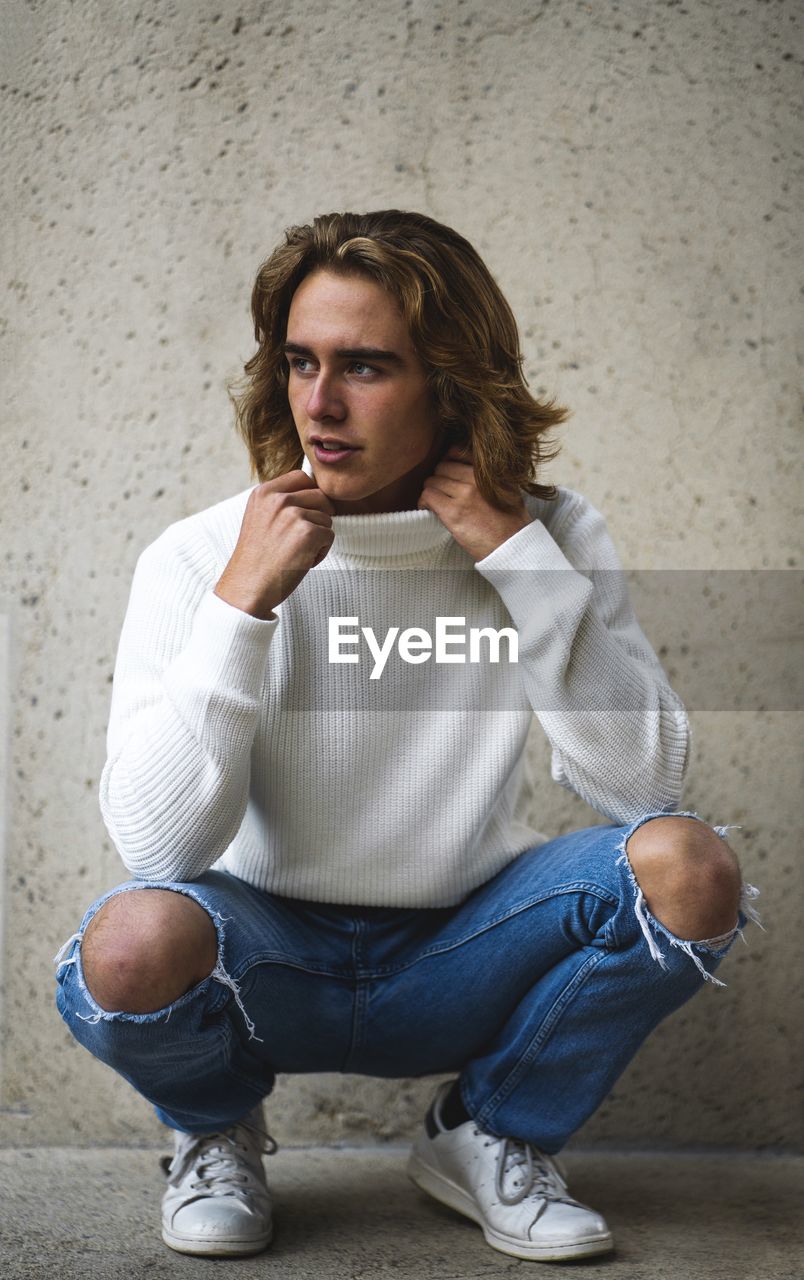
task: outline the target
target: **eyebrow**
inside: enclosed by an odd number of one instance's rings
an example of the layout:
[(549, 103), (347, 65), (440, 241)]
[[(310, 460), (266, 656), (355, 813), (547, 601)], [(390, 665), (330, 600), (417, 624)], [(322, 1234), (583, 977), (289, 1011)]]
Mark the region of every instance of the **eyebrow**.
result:
[[(338, 348), (335, 352), (336, 357), (383, 362), (399, 366), (405, 365), (402, 357), (395, 352), (372, 347), (357, 347), (353, 348)], [(313, 356), (312, 348), (293, 342), (284, 342), (282, 350), (288, 354), (295, 354), (307, 357)]]

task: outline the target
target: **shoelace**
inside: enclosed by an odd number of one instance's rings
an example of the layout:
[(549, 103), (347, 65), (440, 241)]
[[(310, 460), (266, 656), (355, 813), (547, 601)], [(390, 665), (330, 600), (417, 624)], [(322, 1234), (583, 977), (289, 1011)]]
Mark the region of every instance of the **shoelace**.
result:
[[(568, 1193), (567, 1184), (555, 1161), (549, 1156), (530, 1144), (514, 1139), (506, 1138), (500, 1140), (500, 1147), (497, 1158), (495, 1180), (495, 1191), (500, 1203), (511, 1206), (519, 1204), (529, 1196), (537, 1196), (547, 1201), (571, 1204), (577, 1203)], [(522, 1180), (515, 1191), (506, 1194), (504, 1187), (505, 1175), (514, 1169), (522, 1169)]]
[(175, 1157), (162, 1157), (161, 1165), (171, 1185), (178, 1186), (194, 1166), (197, 1173), (189, 1189), (208, 1195), (232, 1195), (247, 1196), (249, 1188), (249, 1174), (242, 1169), (242, 1156), (249, 1165), (258, 1162), (262, 1154), (274, 1154), (278, 1148), (275, 1140), (263, 1130), (245, 1120), (221, 1132), (210, 1135), (180, 1135)]

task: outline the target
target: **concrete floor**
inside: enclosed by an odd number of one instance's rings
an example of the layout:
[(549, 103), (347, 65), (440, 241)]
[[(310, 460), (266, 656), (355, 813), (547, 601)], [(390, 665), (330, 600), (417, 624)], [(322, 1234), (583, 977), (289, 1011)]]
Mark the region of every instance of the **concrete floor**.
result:
[(409, 1183), (404, 1174), (405, 1151), (399, 1148), (282, 1150), (267, 1163), (276, 1201), (277, 1235), (271, 1249), (257, 1258), (229, 1261), (194, 1259), (173, 1253), (162, 1244), (157, 1225), (161, 1178), (155, 1149), (39, 1149), (0, 1150), (0, 1272), (5, 1280), (39, 1277), (60, 1280), (156, 1280), (160, 1276), (249, 1280), (478, 1280), (485, 1277), (593, 1273), (602, 1280), (801, 1280), (804, 1275), (804, 1158), (739, 1155), (570, 1153), (566, 1158), (574, 1194), (604, 1212), (614, 1231), (618, 1250), (612, 1258), (564, 1265), (524, 1263), (490, 1250), (475, 1225), (430, 1200)]

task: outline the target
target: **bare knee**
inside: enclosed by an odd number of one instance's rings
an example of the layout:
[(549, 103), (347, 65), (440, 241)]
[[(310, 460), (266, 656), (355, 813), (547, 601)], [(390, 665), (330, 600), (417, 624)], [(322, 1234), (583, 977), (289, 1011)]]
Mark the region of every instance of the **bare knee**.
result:
[(148, 888), (117, 893), (101, 907), (89, 923), (83, 939), (81, 957), (84, 974), (90, 992), (101, 1008), (137, 1013), (149, 1012), (166, 1006), (208, 975), (215, 966), (217, 955), (217, 935), (210, 916), (192, 897), (175, 891)]
[(688, 940), (703, 939), (727, 934), (737, 923), (742, 880), (738, 861), (732, 849), (713, 829), (698, 819), (676, 815), (667, 815), (643, 823), (629, 838), (627, 845), (628, 858), (651, 913), (675, 935)]

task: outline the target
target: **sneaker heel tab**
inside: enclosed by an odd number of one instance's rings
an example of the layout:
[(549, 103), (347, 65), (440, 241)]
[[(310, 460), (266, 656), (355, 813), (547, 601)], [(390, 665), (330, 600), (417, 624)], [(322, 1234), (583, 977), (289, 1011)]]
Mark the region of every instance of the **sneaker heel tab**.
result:
[(427, 1135), (431, 1140), (435, 1139), (441, 1131), (438, 1127), (433, 1116), (433, 1109), (431, 1105), (425, 1116), (424, 1124)]
[(425, 1116), (424, 1123), (427, 1136), (432, 1140), (447, 1130), (441, 1119), (441, 1115), (443, 1104), (452, 1087), (453, 1081), (446, 1081), (439, 1086)]

